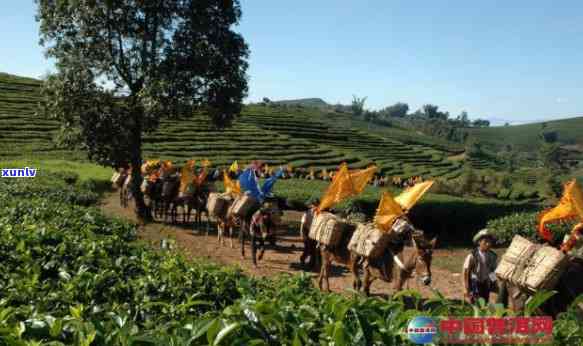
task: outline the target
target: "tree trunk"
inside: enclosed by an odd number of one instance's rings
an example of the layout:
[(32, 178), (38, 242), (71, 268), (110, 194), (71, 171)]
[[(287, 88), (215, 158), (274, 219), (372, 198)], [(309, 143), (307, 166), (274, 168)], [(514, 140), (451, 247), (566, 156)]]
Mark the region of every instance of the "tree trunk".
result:
[(143, 194), (140, 188), (143, 180), (141, 175), (142, 155), (142, 126), (141, 121), (143, 117), (143, 110), (136, 102), (132, 102), (132, 107), (134, 110), (133, 118), (134, 122), (134, 130), (132, 134), (131, 160), (132, 170), (132, 180), (131, 189), (135, 204), (135, 212), (138, 219), (142, 223), (152, 220), (151, 211), (145, 203)]

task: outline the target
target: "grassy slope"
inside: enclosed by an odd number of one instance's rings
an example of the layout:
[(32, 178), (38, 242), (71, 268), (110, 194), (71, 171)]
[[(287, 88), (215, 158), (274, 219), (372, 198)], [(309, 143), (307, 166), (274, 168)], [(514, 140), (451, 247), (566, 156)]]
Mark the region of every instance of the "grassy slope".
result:
[[(522, 151), (533, 151), (537, 149), (538, 143), (538, 137), (542, 129), (541, 123), (528, 124), (504, 127), (481, 128), (469, 129), (471, 135), (476, 137), (482, 142), (486, 143), (493, 147), (498, 148), (506, 144), (510, 144)], [(559, 135), (559, 142), (566, 144), (578, 144), (583, 145), (583, 117), (567, 119), (546, 122), (547, 125), (544, 131), (557, 131)]]
[[(347, 162), (353, 168), (363, 167), (373, 162), (380, 166), (384, 174), (405, 176), (420, 175), (427, 177), (455, 177), (459, 175), (463, 161), (453, 161), (446, 158), (460, 152), (461, 148), (448, 142), (396, 127), (392, 128), (372, 125), (346, 114), (322, 111), (312, 108), (247, 106), (233, 127), (223, 132), (215, 131), (204, 114), (197, 114), (191, 119), (164, 121), (155, 133), (145, 137), (144, 151), (147, 158), (155, 157), (173, 160), (179, 163), (191, 158), (209, 158), (217, 165), (229, 165), (234, 159), (244, 163), (257, 158), (263, 159), (274, 165), (290, 163), (295, 167), (308, 167), (333, 169), (343, 162)], [(39, 81), (0, 73), (0, 158), (38, 158), (79, 159), (82, 154), (54, 148), (51, 139), (58, 127), (58, 122), (34, 117), (34, 108), (38, 99)], [(474, 134), (491, 143), (515, 142), (527, 147), (537, 133), (540, 126), (535, 124), (504, 128), (472, 129)], [(575, 134), (583, 118), (548, 123), (548, 129), (559, 131), (561, 140), (575, 141)], [(472, 162), (476, 168), (487, 168), (485, 162)]]
[[(290, 163), (295, 167), (308, 167), (333, 169), (345, 161), (353, 168), (363, 167), (373, 162), (377, 163), (387, 175), (455, 176), (459, 174), (461, 164), (445, 159), (450, 153), (447, 143), (399, 129), (370, 127), (364, 122), (352, 119), (346, 114), (326, 113), (316, 109), (249, 106), (244, 109), (242, 117), (236, 121), (235, 125), (223, 132), (215, 131), (204, 114), (196, 114), (190, 119), (162, 121), (160, 128), (144, 139), (145, 157), (170, 159), (179, 163), (191, 158), (209, 158), (217, 165), (229, 165), (234, 159), (244, 163), (257, 158), (265, 160), (274, 165)], [(56, 150), (51, 139), (59, 126), (55, 121), (35, 118), (33, 114), (38, 97), (40, 81), (0, 73), (0, 148), (3, 158), (35, 158), (42, 157), (70, 159), (72, 153), (62, 150)]]

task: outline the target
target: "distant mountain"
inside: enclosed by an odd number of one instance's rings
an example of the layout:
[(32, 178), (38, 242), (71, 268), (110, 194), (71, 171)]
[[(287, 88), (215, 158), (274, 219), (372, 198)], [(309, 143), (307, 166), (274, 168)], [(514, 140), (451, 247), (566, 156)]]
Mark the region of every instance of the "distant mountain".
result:
[(304, 98), (302, 99), (283, 100), (277, 101), (273, 101), (271, 102), (277, 104), (294, 105), (300, 105), (308, 107), (326, 107), (330, 105), (320, 98)]

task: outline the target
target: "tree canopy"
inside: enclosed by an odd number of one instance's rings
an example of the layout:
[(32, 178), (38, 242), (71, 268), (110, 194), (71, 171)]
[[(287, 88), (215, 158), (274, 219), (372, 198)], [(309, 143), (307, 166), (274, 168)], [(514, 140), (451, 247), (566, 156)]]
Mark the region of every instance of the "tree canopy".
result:
[[(126, 161), (137, 167), (142, 163), (142, 134), (156, 128), (161, 118), (190, 116), (195, 109), (204, 109), (217, 127), (227, 126), (241, 112), (242, 102), (248, 90), (246, 73), (249, 50), (242, 36), (232, 30), (242, 16), (238, 0), (150, 0), (96, 1), (38, 0), (37, 20), (40, 24), (40, 44), (46, 47), (46, 55), (55, 59), (57, 72), (47, 78), (42, 91), (41, 113), (61, 119), (65, 129), (77, 128), (79, 137), (90, 158), (100, 163), (114, 166)], [(142, 181), (137, 173), (135, 180)], [(139, 184), (134, 189), (139, 193)]]

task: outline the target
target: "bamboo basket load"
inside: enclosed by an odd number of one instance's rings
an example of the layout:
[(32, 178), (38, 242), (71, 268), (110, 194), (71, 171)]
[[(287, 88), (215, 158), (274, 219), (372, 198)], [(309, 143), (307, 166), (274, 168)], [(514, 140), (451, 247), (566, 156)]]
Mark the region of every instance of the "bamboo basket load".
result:
[(390, 233), (383, 232), (376, 228), (374, 224), (368, 223), (359, 223), (349, 243), (348, 248), (359, 255), (369, 258), (376, 258), (381, 256), (392, 238)]
[(341, 240), (343, 232), (347, 225), (342, 219), (329, 212), (322, 212), (314, 217), (309, 233), (309, 238), (326, 245), (333, 246), (337, 245)]
[(115, 172), (113, 175), (111, 180), (113, 184), (117, 187), (121, 187), (125, 181), (127, 175), (126, 174), (122, 174), (118, 172)]
[(508, 282), (532, 293), (542, 290), (548, 290), (554, 288), (560, 277), (564, 272), (568, 263), (568, 257), (558, 250), (550, 246), (533, 243), (523, 237), (516, 235), (513, 239), (510, 245), (496, 269), (496, 276), (500, 279)]
[(228, 194), (224, 194), (213, 192), (209, 194), (207, 205), (207, 209), (210, 216), (215, 217), (220, 217), (224, 216), (232, 201), (232, 200)]
[(248, 194), (244, 194), (237, 197), (234, 201), (230, 209), (233, 215), (240, 217), (246, 217), (250, 215), (255, 212), (259, 205), (257, 200)]

